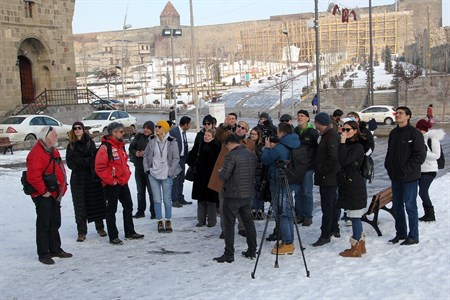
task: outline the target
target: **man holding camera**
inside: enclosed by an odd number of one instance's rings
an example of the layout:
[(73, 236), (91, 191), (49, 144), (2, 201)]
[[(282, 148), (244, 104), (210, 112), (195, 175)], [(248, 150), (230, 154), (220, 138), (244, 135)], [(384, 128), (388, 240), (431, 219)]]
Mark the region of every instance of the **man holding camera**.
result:
[(269, 176), (270, 188), (272, 195), (272, 207), (278, 230), (281, 231), (281, 237), (282, 243), (279, 244), (277, 249), (277, 244), (272, 250), (272, 254), (277, 254), (278, 251), (278, 255), (293, 254), (295, 249), (293, 241), (294, 237), (293, 227), (294, 223), (291, 204), (289, 201), (288, 192), (283, 184), (276, 184), (280, 177), (280, 172), (278, 164), (290, 159), (290, 150), (300, 147), (300, 140), (297, 134), (293, 133), (292, 127), (289, 123), (283, 122), (278, 125), (277, 136), (266, 137), (261, 159), (264, 164), (269, 166)]
[(34, 188), (35, 192), (31, 194), (32, 199), (36, 207), (37, 220), (36, 221), (36, 237), (37, 251), (40, 263), (50, 265), (55, 263), (52, 257), (67, 258), (72, 257), (72, 254), (65, 252), (61, 247), (61, 241), (59, 233), (59, 229), (61, 225), (61, 200), (67, 189), (67, 184), (66, 171), (59, 152), (56, 147), (57, 137), (56, 130), (51, 126), (44, 126), (38, 136), (38, 141), (28, 155), (26, 160), (27, 172), (27, 182)]

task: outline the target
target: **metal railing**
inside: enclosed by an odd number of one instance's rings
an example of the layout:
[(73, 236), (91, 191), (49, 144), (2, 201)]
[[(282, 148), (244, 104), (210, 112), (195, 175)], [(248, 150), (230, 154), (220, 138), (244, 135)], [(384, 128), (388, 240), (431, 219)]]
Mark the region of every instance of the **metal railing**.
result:
[(90, 90), (86, 88), (84, 89), (72, 89), (50, 90), (45, 89), (42, 93), (35, 98), (34, 101), (26, 105), (14, 115), (25, 114), (37, 114), (45, 110), (49, 106), (59, 106), (79, 104), (90, 104), (92, 107), (92, 103), (97, 100), (103, 100)]

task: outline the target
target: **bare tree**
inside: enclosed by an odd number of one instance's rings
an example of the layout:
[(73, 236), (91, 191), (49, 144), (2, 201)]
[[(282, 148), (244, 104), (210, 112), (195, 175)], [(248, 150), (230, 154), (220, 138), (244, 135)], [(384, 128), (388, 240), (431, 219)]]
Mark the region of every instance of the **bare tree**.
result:
[(394, 68), (394, 76), (391, 82), (395, 87), (397, 92), (397, 98), (399, 98), (400, 90), (403, 84), (404, 89), (405, 99), (405, 105), (409, 104), (408, 103), (408, 93), (409, 87), (413, 84), (414, 80), (422, 74), (422, 70), (417, 66), (406, 64), (404, 66), (398, 60)]
[(279, 92), (280, 101), (279, 108), (278, 117), (282, 116), (281, 115), (282, 105), (283, 96), (283, 92), (290, 87), (293, 83), (293, 76), (287, 76), (281, 75), (281, 77), (275, 77), (275, 84), (271, 87), (275, 90)]
[(101, 70), (100, 70), (98, 75), (98, 79), (105, 79), (106, 83), (107, 93), (107, 97), (109, 101), (110, 98), (110, 86), (111, 82), (117, 78), (118, 76), (116, 69), (103, 69)]

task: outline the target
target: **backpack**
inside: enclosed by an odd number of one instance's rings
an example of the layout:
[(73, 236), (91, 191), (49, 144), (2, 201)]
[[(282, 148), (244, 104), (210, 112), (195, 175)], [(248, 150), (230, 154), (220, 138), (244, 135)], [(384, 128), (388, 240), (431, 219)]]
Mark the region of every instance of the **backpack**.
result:
[(309, 161), (308, 154), (305, 147), (299, 147), (294, 149), (290, 149), (290, 159), (287, 164), (286, 169), (286, 173), (289, 184), (301, 184), (303, 181), (304, 175), (307, 169), (308, 161)]
[[(32, 194), (37, 192), (35, 188), (27, 181), (27, 170), (23, 171), (22, 170), (21, 182), (23, 187), (23, 191), (25, 194), (26, 195), (32, 195)], [(51, 153), (50, 159), (48, 164), (44, 170), (45, 170), (50, 166), (51, 162), (55, 160), (53, 156), (53, 153)], [(54, 167), (53, 169), (53, 173), (49, 175), (54, 175)], [(45, 181), (45, 176), (43, 173), (43, 177)]]
[[(438, 169), (444, 169), (445, 165), (445, 160), (444, 153), (442, 147), (442, 145), (440, 145), (441, 154), (439, 158), (437, 160)], [(431, 151), (432, 150), (431, 145), (431, 139), (429, 138), (428, 137), (427, 144)]]
[(361, 166), (361, 173), (362, 177), (369, 180), (369, 184), (370, 182), (371, 184), (374, 177), (374, 162), (370, 155), (369, 156), (365, 155)]

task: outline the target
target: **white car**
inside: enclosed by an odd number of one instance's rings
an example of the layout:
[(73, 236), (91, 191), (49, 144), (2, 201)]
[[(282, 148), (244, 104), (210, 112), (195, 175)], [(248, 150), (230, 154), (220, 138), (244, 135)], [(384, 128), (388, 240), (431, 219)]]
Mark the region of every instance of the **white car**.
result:
[(107, 133), (107, 128), (110, 123), (114, 122), (118, 122), (122, 123), (126, 127), (132, 127), (134, 132), (137, 127), (137, 119), (124, 111), (118, 110), (101, 110), (99, 111), (94, 111), (88, 115), (83, 118), (83, 122), (84, 126), (90, 128), (89, 133), (95, 133), (100, 132)]
[(0, 137), (9, 137), (11, 142), (17, 142), (31, 140), (36, 140), (39, 133), (44, 126), (52, 126), (56, 131), (59, 138), (66, 138), (68, 133), (72, 127), (69, 125), (64, 124), (53, 118), (49, 116), (45, 115), (17, 115), (8, 117), (0, 121)]
[(372, 106), (368, 107), (360, 112), (359, 113), (360, 119), (363, 121), (367, 122), (373, 118), (375, 119), (377, 123), (383, 123), (386, 125), (390, 125), (394, 124), (395, 120), (395, 114), (396, 114), (395, 110), (393, 106), (379, 105), (375, 106)]

